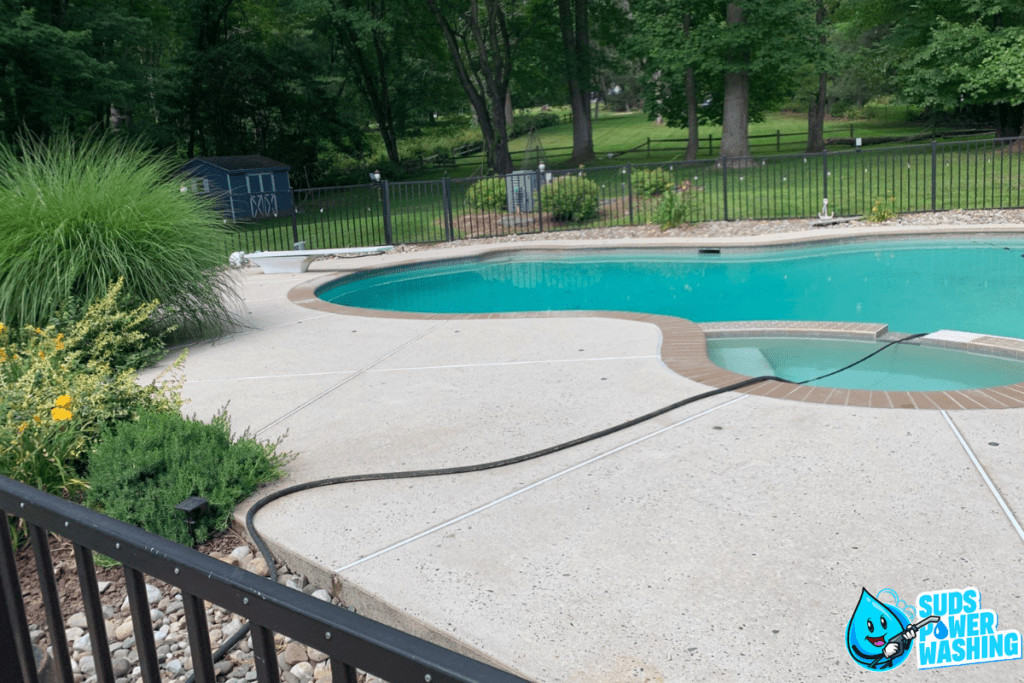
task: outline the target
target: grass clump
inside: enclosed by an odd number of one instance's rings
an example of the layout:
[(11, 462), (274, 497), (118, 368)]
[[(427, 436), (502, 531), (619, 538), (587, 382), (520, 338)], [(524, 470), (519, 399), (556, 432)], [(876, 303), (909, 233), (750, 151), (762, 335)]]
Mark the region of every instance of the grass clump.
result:
[(144, 412), (136, 422), (123, 423), (115, 432), (107, 431), (91, 458), (88, 501), (90, 506), (110, 516), (135, 525), (179, 543), (190, 545), (191, 541), (184, 515), (173, 507), (190, 496), (199, 496), (209, 501), (209, 509), (196, 519), (195, 533), (198, 542), (203, 543), (215, 532), (226, 528), (233, 508), (264, 483), (280, 478), (290, 454), (276, 452), (278, 443), (260, 443), (247, 433), (236, 439), (232, 436), (226, 409), (222, 409), (209, 424), (176, 413)]
[(0, 262), (0, 318), (15, 328), (45, 326), (61, 302), (75, 297), (84, 307), (103, 297), (110, 282), (125, 277), (124, 293), (131, 305), (158, 300), (152, 322), (162, 330), (178, 326), (179, 336), (208, 335), (224, 329), (232, 319), (228, 301), (235, 292), (226, 275), (226, 231), (211, 200), (180, 192), (174, 159), (150, 155), (137, 144), (93, 134), (77, 140), (65, 131), (44, 142), (28, 135), (20, 137), (15, 148), (0, 142)]
[(879, 198), (875, 200), (870, 211), (863, 216), (863, 220), (869, 222), (885, 222), (898, 216), (895, 206), (895, 197), (889, 197), (887, 198)]
[(507, 191), (505, 177), (485, 178), (473, 184), (467, 189), (466, 202), (473, 210), (481, 212), (505, 212), (507, 207)]
[(599, 188), (597, 183), (580, 175), (569, 175), (557, 178), (542, 187), (541, 192), (541, 204), (545, 211), (549, 211), (553, 219), (572, 222), (581, 222), (594, 218), (598, 215), (599, 199)]

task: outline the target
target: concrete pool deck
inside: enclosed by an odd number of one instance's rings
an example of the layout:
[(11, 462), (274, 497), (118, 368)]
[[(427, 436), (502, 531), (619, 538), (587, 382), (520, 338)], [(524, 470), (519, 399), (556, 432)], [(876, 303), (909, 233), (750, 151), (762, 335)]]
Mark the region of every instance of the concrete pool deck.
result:
[[(447, 477), (375, 482), (311, 490), (272, 503), (255, 518), (260, 532), (293, 566), (332, 581), (338, 596), (359, 612), (540, 682), (866, 680), (875, 674), (859, 669), (845, 652), (845, 629), (862, 590), (892, 589), (911, 604), (921, 591), (977, 587), (984, 607), (999, 614), (998, 628), (1024, 630), (1024, 539), (1010, 516), (1024, 520), (1024, 412), (1021, 408), (921, 410), (805, 402), (730, 392), (692, 404), (608, 437), (513, 467)], [(341, 475), (465, 465), (511, 457), (582, 436), (712, 388), (674, 372), (666, 356), (690, 357), (693, 348), (667, 346), (662, 328), (652, 322), (592, 315), (468, 319), (441, 315), (417, 319), (329, 312), (298, 305), (306, 286), (356, 269), (541, 244), (524, 242), (316, 262), (306, 274), (266, 275), (247, 269), (240, 278), (249, 330), (191, 348), (185, 367), (187, 410), (207, 419), (227, 402), (235, 431), (248, 427), (266, 440), (288, 433), (282, 448), (298, 453), (285, 480), (257, 495), (295, 484)], [(916, 653), (888, 679), (1021, 681), (1024, 660), (918, 672)], [(678, 240), (544, 242), (544, 247), (677, 246)], [(757, 244), (758, 240), (687, 240), (686, 245)], [(971, 458), (983, 467), (1010, 514), (1002, 506)], [(1024, 229), (985, 227), (985, 233)]]

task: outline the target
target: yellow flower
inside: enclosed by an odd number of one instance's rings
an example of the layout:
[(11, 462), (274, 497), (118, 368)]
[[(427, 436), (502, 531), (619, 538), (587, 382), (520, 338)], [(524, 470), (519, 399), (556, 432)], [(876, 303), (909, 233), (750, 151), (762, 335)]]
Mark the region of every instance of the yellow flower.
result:
[(63, 334), (61, 333), (57, 337), (55, 346), (57, 350), (62, 350), (65, 348), (63, 340)]
[(71, 397), (66, 394), (56, 398), (55, 405), (59, 407), (63, 407), (67, 405), (67, 404), (71, 402)]
[(0, 348), (0, 362), (3, 362), (7, 360), (7, 354), (5, 349), (4, 348)]
[(68, 420), (72, 418), (72, 413), (64, 408), (60, 407), (55, 408), (51, 409), (51, 414), (53, 419), (57, 421)]
[(35, 327), (35, 332), (39, 334), (43, 334), (43, 330), (42, 329), (37, 327), (36, 329)]
[(6, 329), (5, 325), (2, 323), (0, 323), (0, 334), (4, 333)]
[(40, 416), (34, 414), (33, 419), (36, 423), (41, 423), (41, 419)]
[(45, 355), (43, 351), (39, 351), (38, 354), (39, 358), (41, 359), (45, 359)]
[(22, 423), (18, 428), (18, 433), (19, 435), (23, 433), (27, 427), (27, 423)]

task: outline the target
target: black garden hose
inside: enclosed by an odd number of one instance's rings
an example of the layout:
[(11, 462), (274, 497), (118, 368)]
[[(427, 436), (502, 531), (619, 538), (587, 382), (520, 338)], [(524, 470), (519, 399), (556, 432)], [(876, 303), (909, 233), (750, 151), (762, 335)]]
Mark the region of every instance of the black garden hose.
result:
[[(351, 475), (312, 481), (279, 490), (259, 500), (251, 506), (246, 515), (246, 529), (266, 561), (270, 575), (270, 580), (277, 581), (277, 575), (274, 558), (269, 548), (255, 528), (253, 519), (256, 513), (268, 504), (291, 494), (320, 487), (359, 482), (428, 477), (476, 472), (517, 464), (545, 456), (595, 440), (623, 430), (695, 402), (771, 380), (801, 385), (820, 380), (851, 368), (863, 362), (894, 345), (924, 336), (929, 333), (919, 333), (889, 343), (866, 356), (840, 369), (812, 379), (797, 382), (774, 376), (761, 376), (748, 379), (686, 398), (627, 421), (575, 439), (519, 456), (479, 464), (445, 468)], [(213, 655), (214, 662), (218, 661), (249, 633), (250, 627), (247, 623), (240, 631), (222, 645)], [(185, 683), (195, 683), (193, 674)]]

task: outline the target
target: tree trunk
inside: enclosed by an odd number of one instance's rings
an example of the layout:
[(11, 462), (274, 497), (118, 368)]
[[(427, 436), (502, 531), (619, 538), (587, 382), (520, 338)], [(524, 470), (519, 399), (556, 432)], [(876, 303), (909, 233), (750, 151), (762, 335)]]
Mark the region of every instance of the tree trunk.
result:
[(814, 101), (810, 105), (808, 112), (808, 138), (806, 152), (811, 153), (817, 153), (825, 150), (825, 145), (823, 133), (824, 121), (827, 105), (827, 77), (826, 73), (819, 73), (819, 88)]
[[(685, 91), (687, 102), (688, 141), (684, 160), (691, 161), (696, 160), (699, 149), (699, 135), (696, 91), (694, 70), (691, 66), (686, 73)], [(684, 36), (689, 37), (691, 16), (687, 13), (684, 17)]]
[(1016, 137), (1024, 135), (1024, 105), (1020, 105), (1012, 106), (1007, 103), (999, 103), (996, 107), (997, 114), (996, 123), (996, 138), (1005, 138)]
[(514, 121), (513, 116), (514, 116), (511, 93), (511, 89), (506, 89), (505, 100), (504, 106), (506, 127), (511, 132), (514, 128)]
[[(819, 87), (814, 100), (811, 102), (808, 112), (808, 139), (806, 152), (815, 153), (823, 151), (825, 147), (823, 133), (824, 121), (827, 105), (827, 76), (826, 72), (819, 72)], [(823, 0), (818, 0), (818, 5), (816, 11), (816, 22), (820, 29), (825, 20), (826, 10)], [(819, 44), (824, 46), (828, 40), (823, 32), (819, 37)]]
[(594, 159), (590, 101), (590, 83), (591, 77), (588, 5), (588, 0), (558, 0), (559, 21), (563, 40), (563, 49), (567, 66), (567, 84), (569, 89), (573, 128), (573, 149), (571, 164), (581, 164)]
[[(746, 159), (750, 157), (748, 133), (749, 87), (748, 72), (745, 70), (725, 74), (725, 89), (723, 107), (723, 126), (720, 157), (724, 159)], [(741, 8), (734, 3), (728, 3), (727, 8), (727, 24), (732, 26), (744, 23)]]

